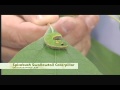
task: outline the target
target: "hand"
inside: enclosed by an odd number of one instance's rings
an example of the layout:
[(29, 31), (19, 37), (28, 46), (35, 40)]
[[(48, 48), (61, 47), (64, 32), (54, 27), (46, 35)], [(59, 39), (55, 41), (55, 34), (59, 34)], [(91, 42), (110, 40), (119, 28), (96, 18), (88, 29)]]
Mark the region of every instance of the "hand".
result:
[(66, 41), (67, 41), (78, 50), (84, 55), (88, 55), (87, 54), (91, 46), (91, 32), (96, 25), (99, 20), (99, 16), (97, 15), (78, 15), (80, 16), (70, 17), (62, 17), (54, 24), (53, 25), (56, 29), (57, 30), (62, 34)]
[[(90, 47), (90, 32), (91, 32), (93, 27), (95, 26), (98, 21), (98, 16), (81, 15), (77, 17), (73, 18), (74, 17), (63, 17), (59, 19), (59, 18), (57, 15), (53, 16), (48, 15), (43, 17), (44, 18), (38, 18), (38, 16), (36, 15), (23, 15), (19, 16), (13, 15), (6, 15), (8, 16), (3, 15), (2, 18), (2, 59), (6, 62), (7, 62), (21, 49), (30, 43), (34, 41), (43, 36), (46, 31), (48, 27), (46, 24), (49, 23), (54, 23), (53, 26), (57, 30), (62, 34), (67, 41), (77, 49), (81, 51), (84, 54), (82, 55), (86, 55)], [(90, 19), (91, 17), (91, 21)], [(91, 22), (88, 22), (89, 21)]]
[(17, 16), (19, 15), (2, 15), (2, 58), (3, 62), (9, 62), (17, 52), (23, 48), (27, 45), (34, 41), (43, 36), (46, 31), (48, 27), (47, 23), (52, 23), (56, 22), (59, 18), (59, 16), (57, 15), (38, 15), (40, 16), (34, 15), (23, 15)]

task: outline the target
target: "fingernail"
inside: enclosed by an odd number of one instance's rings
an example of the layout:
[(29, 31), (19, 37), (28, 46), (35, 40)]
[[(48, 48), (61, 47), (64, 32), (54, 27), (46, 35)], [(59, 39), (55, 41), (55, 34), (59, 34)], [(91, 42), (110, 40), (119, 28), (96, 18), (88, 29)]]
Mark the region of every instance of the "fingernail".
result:
[(85, 20), (88, 27), (88, 28), (93, 29), (95, 27), (95, 23), (96, 23), (94, 19), (95, 19), (95, 15), (91, 15), (87, 17), (86, 18)]
[(75, 29), (76, 23), (77, 22), (73, 21), (69, 20), (70, 21), (64, 21), (61, 26), (62, 30), (63, 30), (64, 34), (66, 34), (71, 31)]

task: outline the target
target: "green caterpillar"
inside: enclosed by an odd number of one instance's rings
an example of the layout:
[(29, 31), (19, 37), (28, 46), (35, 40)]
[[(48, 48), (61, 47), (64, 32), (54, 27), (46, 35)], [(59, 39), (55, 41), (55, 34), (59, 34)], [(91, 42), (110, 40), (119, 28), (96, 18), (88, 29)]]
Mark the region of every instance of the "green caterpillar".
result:
[(67, 41), (66, 43), (64, 39), (63, 39), (61, 34), (57, 32), (56, 33), (51, 25), (50, 26), (51, 31), (52, 29), (52, 33), (50, 33), (46, 35), (45, 34), (44, 40), (45, 44), (49, 47), (53, 49), (66, 49), (68, 46)]

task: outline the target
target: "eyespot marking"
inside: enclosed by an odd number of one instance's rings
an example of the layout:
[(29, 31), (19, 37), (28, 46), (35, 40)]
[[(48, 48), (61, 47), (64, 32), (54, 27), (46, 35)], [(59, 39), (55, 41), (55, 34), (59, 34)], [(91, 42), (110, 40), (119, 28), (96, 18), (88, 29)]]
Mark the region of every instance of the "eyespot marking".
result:
[[(44, 41), (47, 46), (52, 49), (66, 49), (68, 47), (68, 44), (67, 44), (68, 43), (63, 40), (62, 35), (60, 33), (56, 32), (53, 28), (53, 27), (50, 26), (50, 29), (49, 28), (44, 37)], [(50, 31), (50, 30), (52, 30)], [(52, 31), (52, 32), (51, 32)]]

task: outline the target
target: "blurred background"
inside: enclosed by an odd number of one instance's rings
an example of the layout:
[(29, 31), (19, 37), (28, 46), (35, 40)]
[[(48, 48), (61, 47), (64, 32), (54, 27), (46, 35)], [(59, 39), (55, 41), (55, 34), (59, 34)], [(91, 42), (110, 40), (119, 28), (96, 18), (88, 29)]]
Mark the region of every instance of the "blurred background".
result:
[[(100, 15), (100, 20), (96, 27), (95, 28), (92, 33), (92, 37), (95, 39), (110, 50), (114, 52), (119, 55), (120, 55), (120, 23), (115, 20), (107, 15)], [(119, 18), (119, 16), (118, 15), (114, 15), (114, 18), (115, 16), (118, 20)]]

